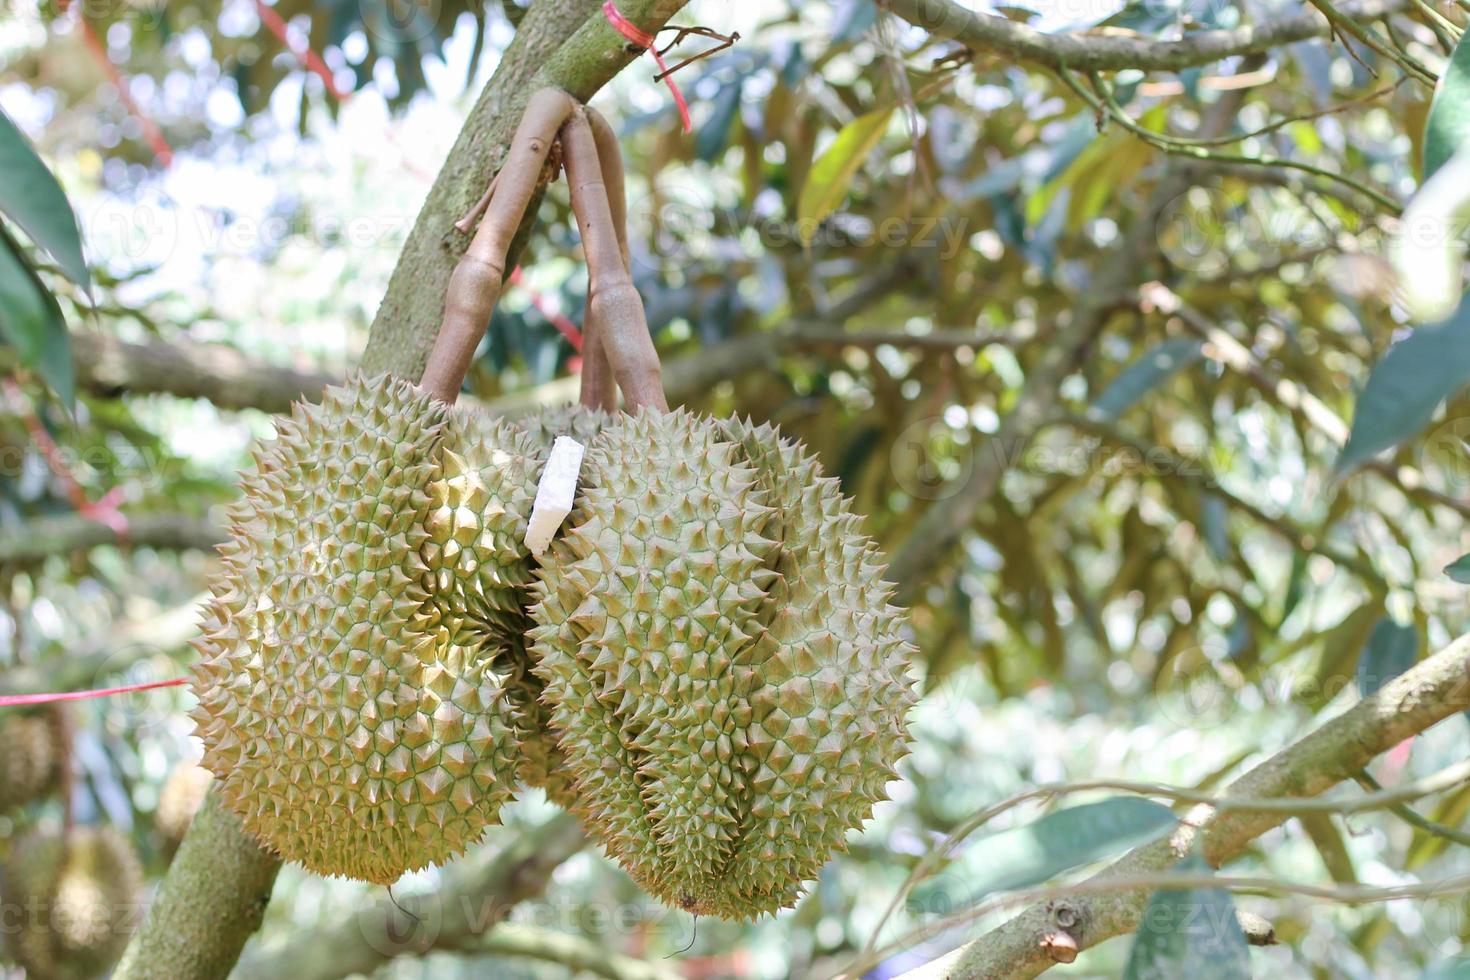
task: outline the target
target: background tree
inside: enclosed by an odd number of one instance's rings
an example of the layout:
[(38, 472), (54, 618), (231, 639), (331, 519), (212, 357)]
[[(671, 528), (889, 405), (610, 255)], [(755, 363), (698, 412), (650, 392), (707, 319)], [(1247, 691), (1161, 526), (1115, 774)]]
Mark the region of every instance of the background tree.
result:
[[(0, 688), (9, 693), (111, 686), (180, 674), (223, 503), (269, 413), (358, 367), (417, 376), (462, 238), (450, 229), (494, 171), (523, 98), (540, 83), (560, 84), (615, 118), (629, 163), (634, 266), (674, 403), (775, 421), (818, 453), (887, 549), (922, 652), (916, 751), (876, 820), (791, 913), (750, 926), (700, 921), (658, 907), (588, 848), (574, 821), (529, 798), (467, 859), (384, 892), (282, 870), (209, 803), (172, 860), (156, 826), (167, 772), (191, 754), (182, 696), (159, 690), (71, 706), (65, 788), (0, 815), (3, 845), (67, 813), (130, 833), (155, 888), (122, 976), (223, 975), (265, 976), (478, 971), (503, 959), (614, 976), (825, 975), (861, 969), (1023, 977), (1074, 959), (1086, 975), (1393, 975), (1464, 969), (1467, 658), (1463, 554), (1470, 479), (1460, 236), (1470, 100), (1464, 4), (1383, 0), (1303, 5), (1194, 2), (973, 9), (947, 0), (846, 0), (832, 5), (624, 2), (622, 12), (649, 30), (670, 18), (742, 37), (675, 76), (693, 104), (693, 133), (682, 134), (667, 91), (605, 21), (596, 2), (567, 3), (65, 5), (14, 11), (3, 47), (4, 166), (0, 320), (7, 374), (0, 411), (0, 575), (6, 588)], [(506, 414), (572, 396), (583, 279), (563, 186), (550, 189), (471, 376), (471, 395)], [(44, 176), (12, 181), (25, 137), (60, 179), (79, 221), (36, 207)]]

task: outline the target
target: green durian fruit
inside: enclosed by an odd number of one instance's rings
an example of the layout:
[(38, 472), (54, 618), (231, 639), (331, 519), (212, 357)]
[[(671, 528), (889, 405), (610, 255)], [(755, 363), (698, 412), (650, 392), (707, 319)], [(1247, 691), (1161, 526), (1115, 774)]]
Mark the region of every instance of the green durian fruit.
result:
[(774, 513), (764, 533), (780, 541), (771, 566), (778, 574), (761, 608), (762, 634), (750, 661), (756, 678), (747, 743), (760, 762), (752, 781), (751, 812), (731, 867), (742, 867), (755, 893), (777, 895), (786, 883), (813, 878), (832, 851), (845, 850), (844, 835), (867, 819), (908, 750), (907, 713), (917, 700), (906, 673), (915, 649), (904, 638), (905, 614), (888, 602), (893, 589), (883, 580), (887, 567), (879, 547), (861, 531), (861, 516), (852, 513), (836, 479), (824, 477), (819, 462), (773, 428), (739, 420), (724, 420), (720, 427), (755, 471)]
[(465, 409), (449, 412), (441, 474), (429, 486), (430, 504), (425, 528), (428, 536), (420, 551), (427, 569), (424, 587), (455, 643), (480, 652), (504, 678), (519, 749), (518, 779), (529, 785), (544, 787), (553, 799), (564, 804), (568, 799), (555, 742), (548, 730), (548, 712), (540, 700), (542, 684), (531, 671), (524, 637), (531, 623), (525, 611), (533, 579), (530, 555), (523, 543), (539, 477), (550, 447), (520, 426)]
[(743, 920), (787, 906), (879, 799), (906, 747), (905, 715), (914, 698), (904, 674), (908, 653), (873, 544), (859, 532), (834, 482), (771, 430), (701, 420), (681, 412), (624, 416), (606, 423), (587, 451), (577, 509), (541, 564), (531, 648), (576, 795), (575, 809), (608, 851), (641, 885), (661, 900), (696, 913)]
[(285, 858), (316, 872), (390, 884), (404, 872), (454, 857), (479, 838), (512, 792), (517, 764), (515, 709), (504, 670), (477, 646), (465, 646), (430, 603), (425, 583), (430, 570), (422, 557), (446, 422), (446, 409), (414, 385), (382, 376), (327, 389), (319, 406), (296, 406), (290, 419), (277, 421), (278, 439), (256, 451), (257, 469), (242, 481), (242, 496), (232, 511), (231, 540), (222, 546), (223, 566), (205, 613), (193, 686), (199, 702), (192, 714), (205, 749), (202, 764), (217, 776), (217, 790), (250, 832)]
[(110, 827), (78, 827), (65, 836), (50, 830), (36, 830), (15, 841), (0, 889), (0, 897), (10, 914), (4, 930), (6, 949), (32, 980), (91, 980), (108, 972), (124, 951), (134, 924), (140, 920), (144, 876), (130, 843)]
[(26, 804), (45, 795), (55, 785), (59, 758), (59, 745), (54, 722), (45, 714), (21, 714), (7, 717), (0, 722), (0, 780), (0, 813)]
[(599, 410), (576, 404), (568, 404), (541, 409), (517, 420), (517, 425), (532, 436), (540, 446), (549, 450), (556, 436), (568, 436), (587, 446), (613, 417)]

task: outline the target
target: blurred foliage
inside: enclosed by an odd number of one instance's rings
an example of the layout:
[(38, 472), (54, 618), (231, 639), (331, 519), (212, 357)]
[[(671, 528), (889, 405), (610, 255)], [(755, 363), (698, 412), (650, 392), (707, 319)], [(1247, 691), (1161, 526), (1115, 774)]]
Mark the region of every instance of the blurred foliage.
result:
[[(692, 3), (680, 20), (741, 32), (741, 43), (682, 72), (696, 126), (688, 138), (641, 61), (597, 100), (619, 127), (628, 161), (634, 271), (665, 364), (721, 355), (730, 339), (769, 337), (772, 356), (687, 398), (698, 410), (773, 420), (818, 452), (890, 552), (901, 547), (924, 512), (994, 453), (1010, 465), (954, 550), (931, 563), (912, 614), (927, 698), (917, 714), (918, 748), (876, 820), (795, 911), (751, 927), (703, 921), (682, 962), (693, 976), (806, 976), (837, 968), (859, 950), (912, 865), (976, 809), (1035, 783), (1102, 774), (1212, 788), (1470, 626), (1463, 584), (1441, 571), (1470, 549), (1470, 400), (1452, 383), (1426, 396), (1344, 475), (1335, 468), (1348, 431), (1386, 418), (1354, 411), (1371, 369), (1408, 327), (1385, 255), (1394, 215), (1321, 173), (1173, 154), (1106, 117), (1057, 74), (933, 38), (858, 0), (829, 5)], [(75, 12), (46, 7), (0, 56), (0, 103), (42, 150), (76, 205), (95, 278), (95, 311), (60, 277), (50, 276), (72, 328), (231, 344), (263, 361), (344, 371), (355, 361), (398, 248), (470, 101), (512, 31), (510, 6), (406, 5), (429, 22), (395, 20), (391, 3), (276, 4), (274, 10), (320, 54), (351, 99), (339, 103), (243, 2), (86, 6), (132, 95), (178, 153), (168, 169), (155, 162), (135, 118), (82, 47)], [(1153, 137), (1186, 137), (1225, 99), (1239, 141), (1219, 154), (1283, 158), (1360, 181), (1399, 202), (1413, 195), (1432, 92), (1371, 49), (1327, 38), (1176, 74), (1120, 72), (1104, 79), (1116, 104)], [(266, 417), (153, 395), (80, 399), (70, 415), (21, 375), (27, 408), (0, 404), (0, 519), (8, 525), (75, 507), (26, 427), (28, 411), (53, 435), (89, 500), (117, 490), (127, 507), (199, 513), (227, 498)], [(103, 637), (186, 605), (205, 583), (208, 557), (100, 548), (4, 570), (0, 665), (56, 669)], [(1283, 944), (1249, 953), (1258, 973), (1308, 977), (1411, 976), (1462, 950), (1470, 929), (1461, 901), (1342, 907), (1250, 895), (1236, 903), (1270, 917)], [(576, 354), (538, 305), (580, 320), (584, 284), (564, 186), (555, 186), (471, 376), (475, 395), (488, 400), (566, 375)], [(131, 828), (156, 873), (164, 860), (148, 824), (169, 765), (191, 754), (182, 696), (161, 693), (91, 704), (78, 711), (83, 816)], [(1237, 861), (1238, 872), (1305, 881), (1436, 879), (1467, 870), (1464, 849), (1386, 813), (1286, 824)], [(657, 908), (597, 856), (569, 862), (525, 921), (592, 936), (623, 952), (658, 958), (690, 942), (689, 918)], [(1024, 452), (991, 438), (1080, 304), (1105, 288), (1120, 255), (1135, 287), (1157, 279), (1187, 305), (1171, 312), (1126, 290), (1061, 386), (1060, 408)], [(1006, 8), (1016, 19), (1159, 36), (1241, 21), (1236, 4), (1181, 0), (1094, 11)], [(261, 942), (353, 914), (381, 893), (285, 872)], [(1384, 784), (1465, 757), (1466, 722), (1456, 717), (1377, 766)], [(140, 641), (106, 657), (97, 683), (178, 671), (189, 651)], [(1394, 23), (1419, 60), (1443, 68), (1453, 40), (1420, 6)], [(480, 975), (475, 957), (438, 955), (393, 963), (385, 976)], [(1074, 975), (1119, 976), (1129, 949), (1114, 943), (1079, 959)], [(1470, 809), (1467, 789), (1422, 803), (1429, 820), (1460, 827)], [(911, 967), (976, 932), (950, 933), (883, 968)], [(0, 835), (58, 812), (53, 801), (0, 820)], [(1031, 806), (989, 828), (1014, 832), (1046, 812)], [(507, 834), (543, 812), (529, 799), (509, 814)], [(925, 921), (922, 909), (902, 908), (885, 936)], [(1463, 9), (1439, 4), (1437, 17), (1462, 28)], [(815, 336), (837, 327), (855, 336), (842, 345)]]

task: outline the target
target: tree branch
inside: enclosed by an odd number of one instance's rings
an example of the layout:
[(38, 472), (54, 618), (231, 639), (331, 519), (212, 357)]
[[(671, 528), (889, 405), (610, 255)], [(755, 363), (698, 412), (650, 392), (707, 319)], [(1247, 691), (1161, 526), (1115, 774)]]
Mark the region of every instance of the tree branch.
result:
[(526, 957), (565, 966), (574, 973), (583, 972), (611, 980), (681, 980), (682, 974), (668, 967), (611, 952), (599, 943), (581, 936), (503, 922), (466, 952)]
[[(558, 86), (585, 101), (637, 55), (600, 14), (597, 0), (561, 0), (528, 8), (497, 70), (478, 99), (430, 192), (397, 264), (369, 339), (362, 369), (418, 380), (438, 329), (449, 276), (468, 239), (451, 228), (481, 194), (498, 164), (528, 95), (541, 86)], [(134, 937), (114, 980), (162, 977), (186, 979), (224, 976), (237, 959), (246, 937), (258, 926), (279, 860), (261, 849), (226, 812), (218, 816), (193, 822), (142, 929)], [(656, 29), (684, 5), (685, 0), (622, 0), (623, 15), (646, 30)], [(191, 931), (183, 927), (201, 916), (216, 923), (215, 930)], [(548, 872), (561, 858), (549, 847), (544, 854)], [(351, 946), (362, 950), (362, 934), (353, 929)], [(277, 975), (302, 976), (296, 963)], [(525, 897), (513, 889), (504, 894)]]
[[(949, 352), (965, 346), (977, 349), (993, 344), (1015, 345), (1020, 338), (1011, 333), (952, 330), (939, 330), (917, 335), (894, 329), (846, 330), (825, 324), (798, 322), (779, 329), (743, 335), (665, 362), (663, 368), (664, 391), (671, 404), (690, 400), (708, 392), (713, 385), (761, 368), (773, 368), (780, 355), (825, 349), (851, 347), (869, 349), (884, 345), (924, 352)], [(578, 380), (570, 377), (557, 379), (526, 390), (506, 394), (485, 403), (486, 410), (497, 415), (521, 416), (543, 406), (563, 404), (577, 399)]]
[(435, 891), (398, 896), (396, 904), (383, 894), (374, 905), (333, 926), (305, 931), (240, 963), (235, 980), (268, 980), (289, 975), (294, 980), (330, 980), (354, 974), (367, 975), (399, 955), (421, 955), (437, 949), (485, 950), (489, 931), (491, 945), (498, 926), (516, 904), (542, 892), (554, 869), (586, 845), (578, 820), (567, 814), (558, 814), (547, 822), (511, 838), (507, 846), (491, 855), (478, 854), (446, 869), (443, 885)]
[[(1263, 53), (1279, 46), (1330, 34), (1331, 23), (1317, 11), (1309, 10), (1260, 25), (1193, 32), (1176, 41), (1086, 33), (1048, 34), (1000, 16), (971, 11), (949, 0), (885, 0), (885, 6), (894, 14), (936, 36), (947, 38), (973, 49), (994, 51), (1006, 57), (1077, 71), (1110, 71), (1128, 69), (1171, 71), (1212, 63), (1231, 57)], [(1402, 0), (1360, 0), (1342, 4), (1338, 12), (1352, 21), (1370, 21), (1382, 18), (1402, 8)]]
[(316, 398), (325, 385), (340, 380), (326, 373), (302, 371), (259, 362), (226, 345), (154, 340), (141, 343), (127, 342), (101, 333), (76, 331), (70, 335), (79, 388), (103, 397), (114, 397), (121, 393), (164, 393), (177, 396), (204, 398), (225, 409), (253, 408), (272, 413), (286, 412), (293, 400)]
[(225, 808), (212, 791), (193, 820), (139, 931), (134, 936), (113, 976), (138, 980), (204, 980), (228, 975), (247, 939), (260, 927), (281, 862), (258, 846), (244, 830), (236, 816)]
[(0, 565), (38, 560), (54, 554), (64, 554), (109, 544), (172, 550), (211, 550), (224, 539), (224, 531), (207, 519), (189, 515), (165, 513), (127, 514), (127, 534), (123, 539), (109, 526), (77, 513), (52, 517), (37, 518), (0, 532)]
[[(532, 6), (490, 85), (481, 94), (424, 203), (393, 272), (387, 293), (374, 321), (362, 367), (370, 374), (386, 371), (415, 381), (420, 377), (438, 329), (450, 274), (471, 239), (453, 226), (482, 195), (492, 174), (498, 171), (505, 148), (531, 93), (545, 86), (559, 87), (584, 103), (638, 55), (600, 14), (596, 0), (560, 0)], [(619, 9), (629, 21), (650, 32), (662, 27), (688, 0), (623, 0)], [(507, 258), (506, 269), (511, 269), (538, 208), (534, 200)], [(496, 84), (501, 77), (516, 79), (516, 85)]]
[[(1373, 758), (1444, 719), (1470, 707), (1470, 638), (1468, 634), (1385, 685), (1382, 689), (1229, 784), (1225, 797), (1313, 797), (1364, 769)], [(1067, 899), (1070, 927), (1058, 926), (1054, 903), (1036, 905), (973, 942), (905, 976), (913, 978), (1025, 978), (1037, 976), (1054, 964), (1041, 940), (1062, 928), (1081, 950), (1138, 928), (1149, 894), (1147, 889), (1128, 889)], [(1172, 836), (1134, 850), (1091, 880), (1123, 878), (1169, 869), (1199, 844), (1213, 868), (1239, 855), (1252, 840), (1283, 822), (1288, 814), (1265, 811), (1224, 810), (1202, 805), (1190, 809)]]

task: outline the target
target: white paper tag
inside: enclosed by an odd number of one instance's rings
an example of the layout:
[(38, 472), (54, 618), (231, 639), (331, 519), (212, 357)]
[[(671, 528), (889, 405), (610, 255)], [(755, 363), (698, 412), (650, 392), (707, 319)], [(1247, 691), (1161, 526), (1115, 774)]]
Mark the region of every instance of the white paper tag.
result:
[(554, 441), (552, 449), (540, 479), (524, 542), (532, 554), (538, 557), (544, 552), (562, 523), (572, 510), (585, 447), (571, 437), (557, 436)]

